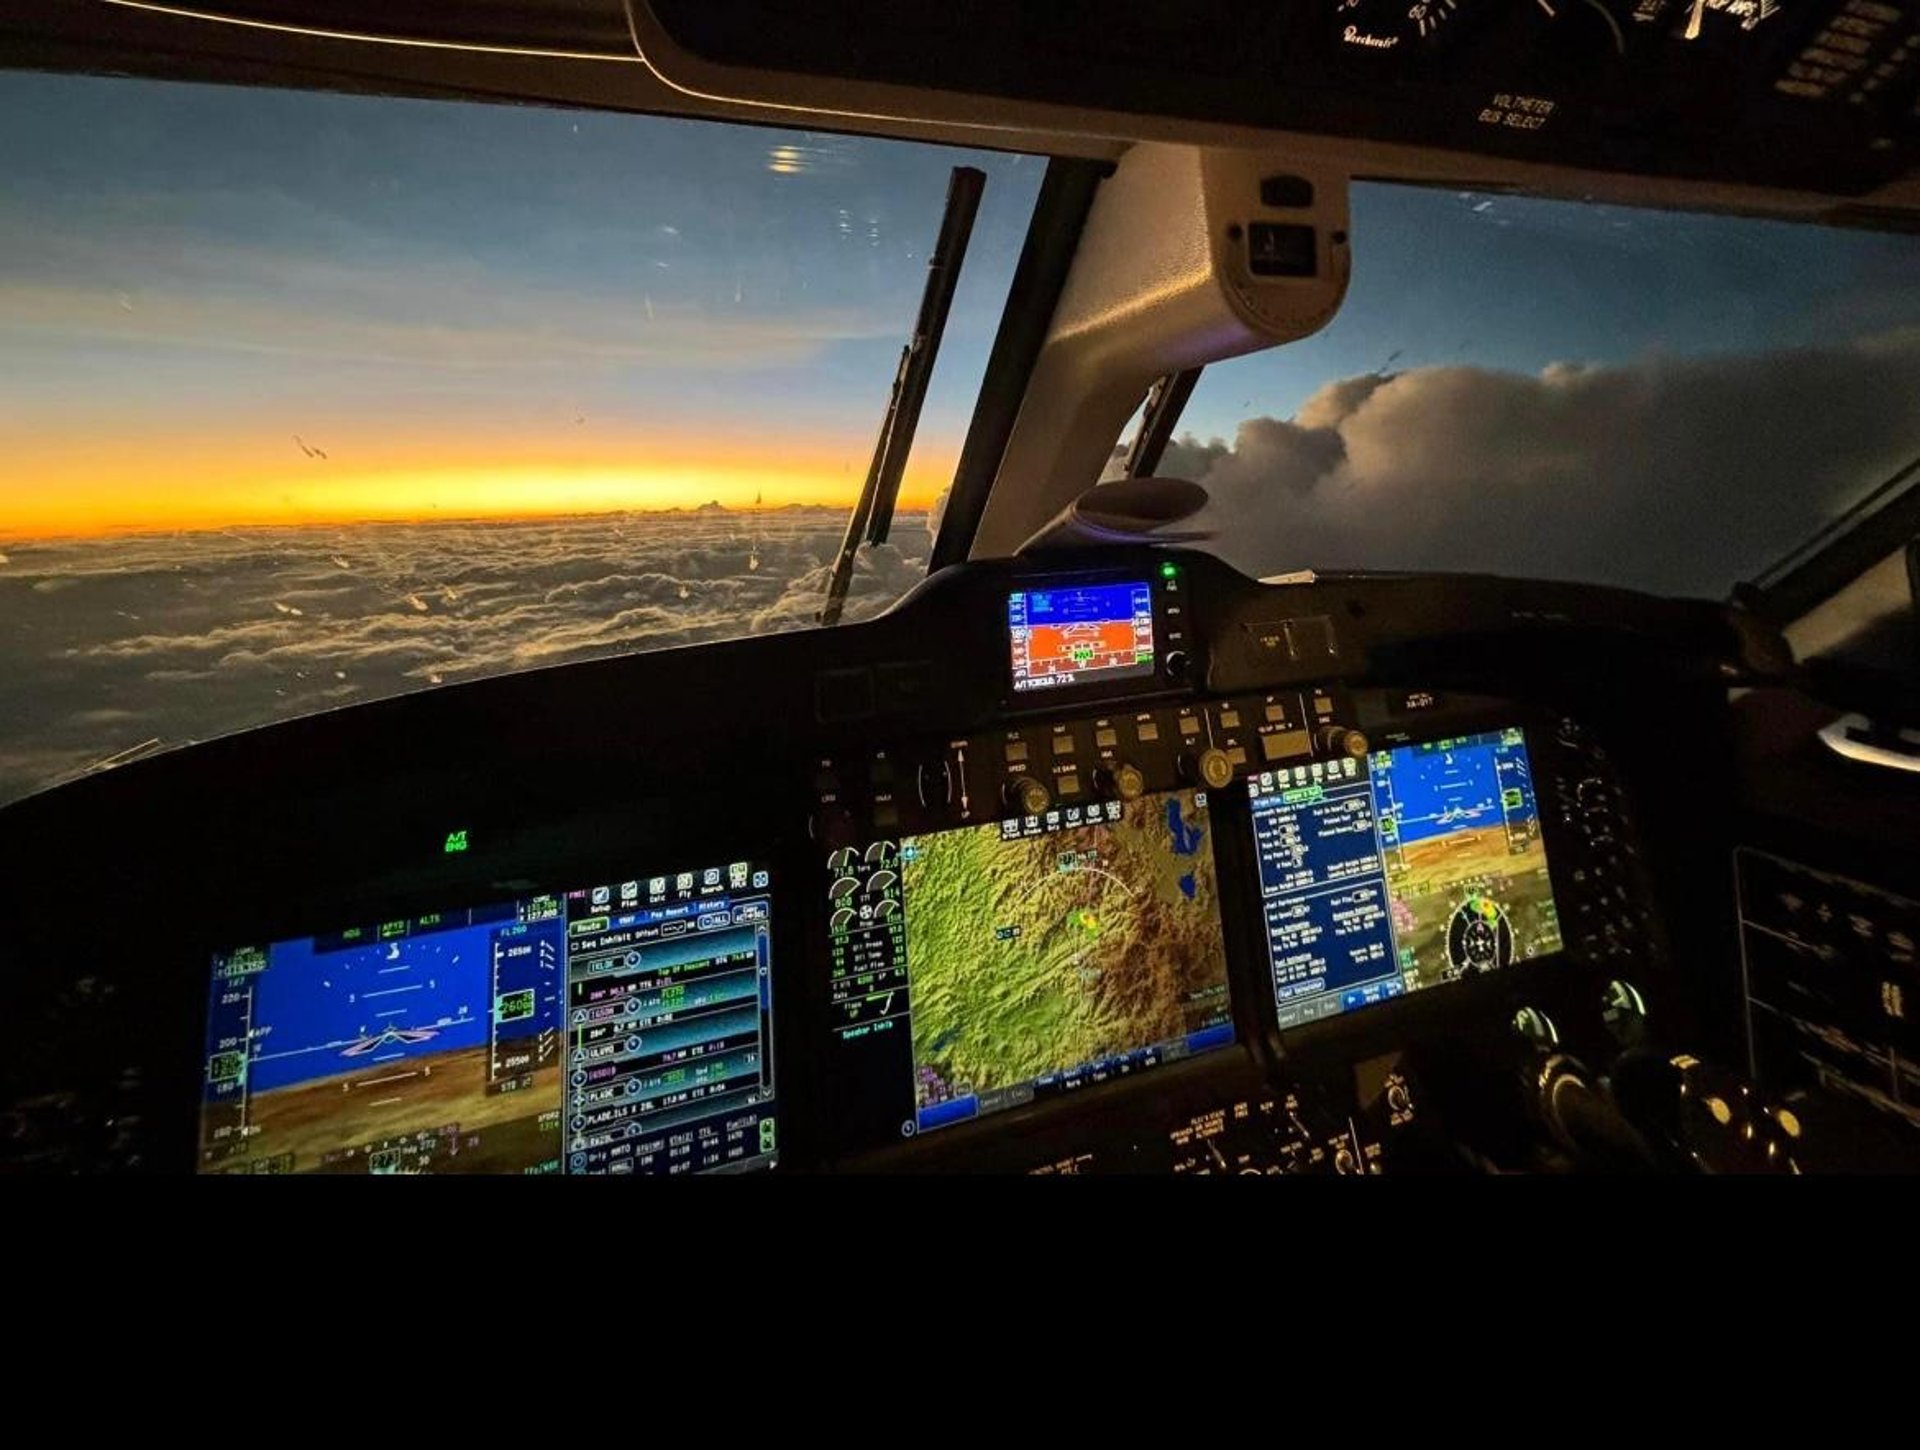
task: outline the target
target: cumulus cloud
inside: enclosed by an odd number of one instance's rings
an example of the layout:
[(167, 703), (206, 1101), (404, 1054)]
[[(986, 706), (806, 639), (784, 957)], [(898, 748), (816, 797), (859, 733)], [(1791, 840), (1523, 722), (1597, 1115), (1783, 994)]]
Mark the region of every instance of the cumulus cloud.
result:
[[(13, 545), (0, 596), (0, 803), (155, 738), (168, 747), (303, 713), (484, 675), (610, 654), (811, 626), (845, 522), (839, 511), (796, 509), (755, 514), (708, 511), (533, 521), (228, 530)], [(925, 555), (890, 546), (862, 552), (845, 616), (850, 622), (879, 612), (925, 574)], [(921, 536), (920, 521), (902, 515), (897, 537), (911, 549)]]
[[(841, 620), (852, 623), (879, 614), (926, 576), (927, 555), (908, 555), (892, 544), (863, 547), (857, 555)], [(753, 626), (755, 633), (804, 627), (812, 622), (825, 596), (832, 568), (832, 550), (820, 564), (795, 577), (775, 603), (755, 616)]]
[(1205, 483), (1213, 497), (1206, 517), (1222, 554), (1253, 574), (1307, 567), (1469, 570), (1612, 582), (1664, 592), (1719, 594), (1799, 543), (1842, 508), (1920, 453), (1920, 333), (1905, 332), (1846, 346), (1689, 358), (1651, 356), (1620, 366), (1553, 365), (1535, 376), (1456, 365), (1348, 378), (1324, 386), (1290, 419), (1254, 416), (1240, 425), (1232, 442), (1183, 438), (1169, 448), (1159, 472)]

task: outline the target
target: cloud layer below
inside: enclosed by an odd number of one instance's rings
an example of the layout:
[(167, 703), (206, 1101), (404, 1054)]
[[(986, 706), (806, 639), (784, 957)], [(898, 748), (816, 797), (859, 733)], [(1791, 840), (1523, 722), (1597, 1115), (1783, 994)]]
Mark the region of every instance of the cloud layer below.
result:
[[(0, 803), (156, 739), (162, 749), (288, 717), (458, 680), (597, 656), (810, 626), (845, 520), (836, 510), (789, 509), (766, 513), (638, 514), (540, 521), (233, 530), (10, 545), (0, 569)], [(863, 552), (846, 614), (849, 621), (877, 614), (925, 574), (921, 520), (902, 515), (895, 534), (918, 558), (889, 546)]]

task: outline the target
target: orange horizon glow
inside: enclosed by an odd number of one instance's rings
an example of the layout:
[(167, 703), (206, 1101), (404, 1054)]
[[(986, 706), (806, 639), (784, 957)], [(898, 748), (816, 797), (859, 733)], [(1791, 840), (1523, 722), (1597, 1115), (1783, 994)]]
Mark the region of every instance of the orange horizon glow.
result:
[[(714, 501), (730, 510), (851, 506), (865, 477), (867, 459), (816, 446), (765, 454), (709, 455), (707, 459), (660, 458), (660, 449), (635, 450), (636, 463), (598, 455), (561, 461), (509, 457), (452, 462), (399, 461), (362, 469), (338, 468), (333, 450), (326, 461), (296, 458), (309, 465), (253, 473), (239, 460), (191, 460), (175, 467), (125, 459), (48, 459), (33, 495), (9, 497), (0, 525), (0, 543), (231, 528), (522, 519), (686, 510)], [(958, 448), (921, 449), (903, 479), (898, 507), (909, 512), (929, 508), (950, 479)]]

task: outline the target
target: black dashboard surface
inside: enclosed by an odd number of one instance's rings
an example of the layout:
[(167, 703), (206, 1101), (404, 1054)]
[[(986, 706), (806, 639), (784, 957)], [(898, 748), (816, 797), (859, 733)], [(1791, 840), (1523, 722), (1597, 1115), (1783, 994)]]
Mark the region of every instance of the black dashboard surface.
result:
[[(1718, 1005), (1674, 976), (1673, 962), (1725, 953), (1727, 885), (1721, 839), (1726, 688), (1779, 667), (1778, 640), (1732, 609), (1608, 590), (1487, 578), (1358, 576), (1263, 586), (1198, 552), (1112, 550), (1097, 555), (968, 564), (940, 572), (879, 619), (841, 628), (615, 658), (450, 687), (239, 734), (86, 779), (0, 810), (0, 886), (15, 1011), (33, 1027), (5, 1070), (12, 1167), (169, 1170), (248, 1165), (206, 1150), (208, 963), (242, 944), (333, 938), (354, 924), (440, 925), (445, 914), (576, 891), (567, 917), (607, 924), (586, 882), (645, 894), (649, 874), (716, 862), (715, 890), (737, 863), (736, 898), (772, 893), (761, 949), (770, 1126), (739, 1152), (783, 1171), (843, 1167), (1056, 1171), (1225, 1169), (1234, 1133), (1255, 1134), (1246, 1161), (1371, 1166), (1412, 1117), (1406, 1045), (1427, 1035), (1507, 1044), (1522, 1006), (1563, 1024), (1569, 1044), (1600, 1032), (1599, 1000), (1625, 970), (1677, 1030)], [(1109, 1063), (935, 1133), (893, 1132), (902, 1113), (873, 1106), (862, 1070), (847, 1053), (830, 864), (839, 851), (966, 828), (1006, 832), (1036, 805), (1087, 811), (1177, 800), (1191, 812), (1209, 808), (1228, 996), (1187, 1050)], [(1261, 922), (1250, 810), (1263, 767), (1333, 770), (1356, 730), (1379, 749), (1524, 729), (1563, 939), (1537, 962), (1281, 1030)], [(1008, 599), (1020, 591), (1151, 577), (1158, 588), (1153, 672), (1019, 693), (1008, 675)], [(1019, 800), (1035, 772), (1044, 767), (1051, 802)], [(359, 1049), (381, 1053), (394, 1039), (371, 1032)]]

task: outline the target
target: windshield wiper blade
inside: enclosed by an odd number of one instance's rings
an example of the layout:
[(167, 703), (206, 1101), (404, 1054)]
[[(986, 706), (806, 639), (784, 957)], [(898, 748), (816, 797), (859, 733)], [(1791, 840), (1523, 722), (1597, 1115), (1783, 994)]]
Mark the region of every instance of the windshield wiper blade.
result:
[(829, 577), (826, 599), (817, 619), (826, 626), (839, 623), (860, 543), (880, 544), (888, 538), (896, 501), (986, 179), (984, 171), (970, 167), (954, 167), (937, 241), (928, 261), (928, 275), (917, 320), (900, 359), (867, 477), (849, 518), (846, 533)]

